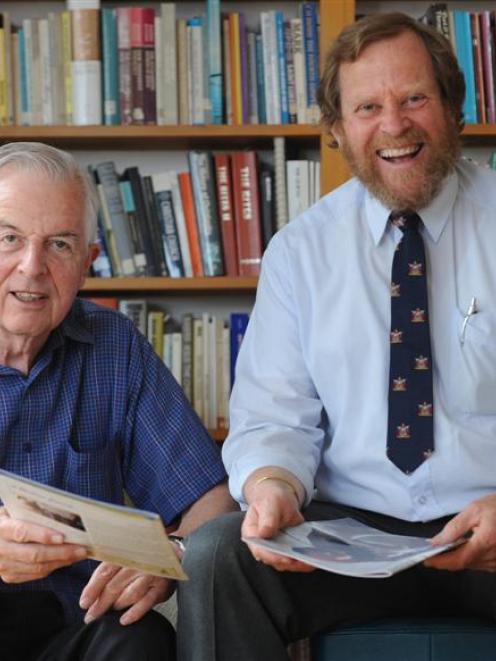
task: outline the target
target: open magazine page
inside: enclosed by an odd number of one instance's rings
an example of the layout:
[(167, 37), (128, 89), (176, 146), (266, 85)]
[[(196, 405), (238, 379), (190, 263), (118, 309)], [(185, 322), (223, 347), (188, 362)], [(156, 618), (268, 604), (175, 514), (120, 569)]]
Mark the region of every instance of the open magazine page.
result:
[(356, 577), (385, 578), (452, 547), (453, 544), (433, 547), (428, 539), (386, 533), (349, 518), (329, 521), (311, 521), (286, 529), (272, 539), (250, 538), (243, 541), (256, 544), (271, 551), (300, 560), (318, 568), (337, 573)]
[(169, 540), (159, 515), (127, 507), (109, 504), (73, 494), (0, 470), (0, 497), (11, 517), (45, 526), (62, 533), (66, 542), (87, 546), (91, 558), (132, 568), (152, 574), (181, 580), (187, 578)]

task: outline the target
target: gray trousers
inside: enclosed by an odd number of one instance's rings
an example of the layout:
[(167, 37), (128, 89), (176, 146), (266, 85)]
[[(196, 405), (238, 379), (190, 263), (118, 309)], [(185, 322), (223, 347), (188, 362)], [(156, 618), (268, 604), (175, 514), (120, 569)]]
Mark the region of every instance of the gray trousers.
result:
[[(293, 641), (310, 636), (318, 631), (338, 624), (365, 621), (378, 617), (420, 615), (473, 615), (494, 617), (496, 610), (496, 586), (494, 574), (473, 571), (449, 572), (430, 569), (420, 565), (386, 579), (370, 579), (352, 578), (318, 570), (308, 574), (277, 571), (254, 560), (247, 547), (239, 538), (243, 513), (232, 513), (211, 521), (192, 534), (182, 563), (191, 580), (178, 585), (178, 661), (288, 661), (287, 645)], [(448, 519), (414, 524), (359, 510), (321, 503), (313, 503), (304, 514), (309, 519), (318, 519), (351, 516), (389, 532), (429, 537), (441, 529)]]

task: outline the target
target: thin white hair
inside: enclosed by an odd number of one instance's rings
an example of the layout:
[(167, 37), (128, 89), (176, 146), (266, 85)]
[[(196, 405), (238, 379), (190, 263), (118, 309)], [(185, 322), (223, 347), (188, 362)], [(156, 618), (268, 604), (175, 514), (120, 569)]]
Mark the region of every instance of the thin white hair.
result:
[(19, 170), (36, 172), (44, 174), (52, 178), (54, 182), (74, 182), (79, 186), (84, 207), (83, 213), (87, 242), (91, 243), (95, 242), (97, 237), (97, 218), (99, 207), (99, 198), (94, 184), (88, 173), (82, 169), (71, 154), (44, 143), (34, 142), (11, 142), (0, 146), (0, 169), (12, 166)]

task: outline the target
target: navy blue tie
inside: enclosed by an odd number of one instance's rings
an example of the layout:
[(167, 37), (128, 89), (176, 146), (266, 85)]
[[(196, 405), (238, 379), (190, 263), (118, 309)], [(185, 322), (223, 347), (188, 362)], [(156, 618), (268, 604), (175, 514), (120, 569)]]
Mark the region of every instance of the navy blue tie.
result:
[(419, 230), (420, 217), (414, 212), (391, 212), (390, 221), (402, 230), (403, 236), (396, 249), (392, 265), (391, 298), (390, 366), (387, 456), (403, 473), (410, 474), (430, 456), (434, 449), (433, 424), (433, 405), (432, 360), (429, 325), (425, 254), (423, 240)]

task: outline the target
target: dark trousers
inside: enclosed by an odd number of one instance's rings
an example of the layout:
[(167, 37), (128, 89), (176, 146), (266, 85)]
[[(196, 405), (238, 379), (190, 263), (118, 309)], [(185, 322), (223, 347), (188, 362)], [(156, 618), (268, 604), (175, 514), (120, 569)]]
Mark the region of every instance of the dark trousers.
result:
[[(370, 579), (354, 578), (317, 570), (309, 574), (285, 572), (279, 572), (254, 560), (247, 547), (239, 538), (243, 513), (232, 513), (208, 523), (190, 536), (183, 563), (190, 580), (179, 585), (178, 660), (184, 661), (288, 661), (287, 646), (290, 642), (310, 636), (320, 630), (340, 624), (364, 621), (380, 617), (422, 615), (474, 615), (494, 618), (496, 611), (496, 577), (493, 573), (471, 571), (449, 572), (430, 569), (421, 564), (386, 579)], [(320, 503), (313, 503), (305, 514), (309, 520), (350, 516), (393, 533), (430, 537), (443, 527), (448, 519), (425, 523), (410, 523), (367, 512)]]
[(153, 610), (135, 624), (123, 626), (118, 621), (121, 613), (112, 611), (86, 625), (65, 626), (61, 605), (53, 594), (32, 592), (15, 594), (0, 593), (0, 661), (174, 661), (176, 657), (175, 648), (175, 633), (169, 622)]

